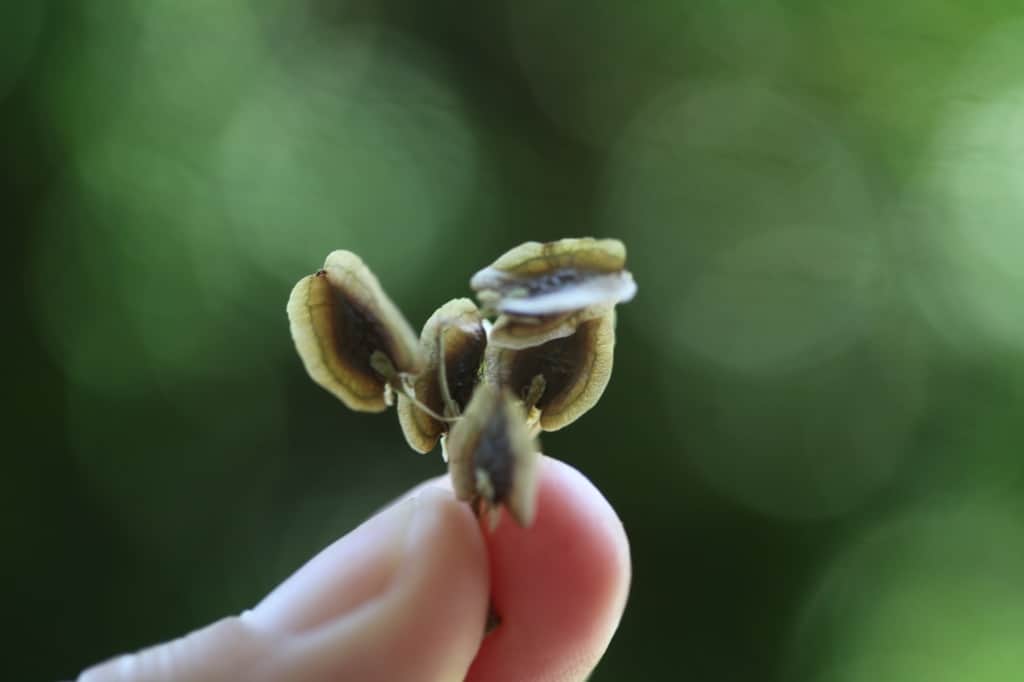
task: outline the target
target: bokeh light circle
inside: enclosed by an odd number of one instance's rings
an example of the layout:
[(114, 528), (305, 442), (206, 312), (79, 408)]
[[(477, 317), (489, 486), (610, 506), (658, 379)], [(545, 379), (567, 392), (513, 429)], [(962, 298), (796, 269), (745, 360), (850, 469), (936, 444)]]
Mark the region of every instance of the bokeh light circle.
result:
[[(927, 404), (928, 368), (913, 338), (898, 329), (856, 346), (841, 356), (798, 373), (758, 376), (717, 369), (704, 374), (699, 394), (688, 399), (700, 405), (701, 420), (675, 419), (671, 425), (680, 455), (680, 467), (700, 475), (705, 482), (732, 501), (768, 516), (791, 520), (831, 519), (853, 512), (893, 484), (902, 471), (914, 431)], [(667, 369), (660, 394), (665, 401), (677, 400), (678, 392), (692, 389), (680, 378), (693, 368), (679, 365)]]
[(805, 367), (840, 351), (858, 339), (871, 322), (873, 309), (884, 292), (877, 286), (882, 269), (876, 247), (873, 207), (854, 160), (828, 126), (800, 103), (759, 84), (710, 83), (703, 86), (680, 86), (664, 95), (634, 120), (611, 157), (605, 222), (610, 233), (616, 224), (632, 226), (635, 236), (630, 245), (630, 261), (645, 264), (639, 275), (645, 287), (636, 304), (644, 306), (648, 322), (644, 327), (661, 344), (668, 338), (727, 367), (756, 372), (777, 372)]
[(433, 257), (451, 247), (448, 236), (474, 186), (478, 157), (475, 132), (457, 97), (440, 74), (429, 52), (399, 34), (368, 28), (350, 28), (335, 37), (331, 47), (289, 56), (294, 61), (278, 74), (269, 76), (244, 103), (221, 139), (221, 185), (240, 248), (271, 277), (287, 283), (318, 267), (329, 250), (344, 248), (361, 253), (391, 293), (411, 292), (433, 268)]
[(958, 103), (950, 108), (926, 159), (904, 197), (904, 211), (919, 218), (916, 247), (929, 256), (909, 276), (911, 294), (935, 329), (962, 348), (976, 350), (996, 348), (1024, 350), (1024, 314), (1020, 305), (1024, 297), (1024, 230), (1020, 221), (1024, 211), (1024, 169), (1019, 160), (1024, 157), (1024, 77), (1015, 65), (1024, 60), (1024, 22), (1004, 26), (981, 43), (944, 94)]
[(869, 326), (878, 293), (877, 255), (870, 240), (843, 233), (805, 228), (785, 228), (743, 239), (735, 248), (716, 253), (682, 292), (675, 307), (665, 306), (674, 318), (664, 324), (670, 328), (673, 347), (683, 347), (721, 365), (747, 373), (776, 373), (814, 365), (851, 346)]
[(670, 84), (682, 77), (692, 79), (744, 72), (771, 76), (784, 65), (792, 43), (786, 15), (774, 1), (761, 2), (737, 12), (731, 3), (718, 0), (695, 6), (674, 2), (647, 3), (643, 11), (622, 11), (621, 5), (592, 3), (575, 0), (505, 2), (504, 15), (517, 60), (538, 102), (546, 114), (568, 134), (600, 148), (611, 145), (636, 113)]
[(640, 329), (661, 352), (661, 396), (671, 404), (683, 403), (687, 373), (699, 372), (703, 394), (696, 399), (707, 415), (698, 425), (686, 419), (674, 423), (682, 460), (731, 499), (769, 515), (795, 519), (828, 518), (850, 512), (890, 484), (904, 462), (906, 446), (926, 401), (927, 363), (920, 352), (920, 337), (894, 292), (892, 268), (883, 247), (884, 229), (856, 158), (811, 103), (761, 83), (724, 81), (679, 86), (666, 92), (632, 122), (610, 158), (605, 226), (611, 234), (615, 225), (631, 226), (630, 260), (642, 287), (634, 305), (643, 310)]
[(941, 507), (910, 511), (883, 522), (849, 541), (829, 567), (806, 605), (792, 639), (791, 679), (811, 679), (825, 682), (902, 682), (906, 680), (997, 682), (1024, 677), (1024, 649), (1019, 645), (1024, 632), (1024, 592), (1020, 588), (1020, 576), (1024, 574), (1024, 509), (1005, 500), (946, 500)]

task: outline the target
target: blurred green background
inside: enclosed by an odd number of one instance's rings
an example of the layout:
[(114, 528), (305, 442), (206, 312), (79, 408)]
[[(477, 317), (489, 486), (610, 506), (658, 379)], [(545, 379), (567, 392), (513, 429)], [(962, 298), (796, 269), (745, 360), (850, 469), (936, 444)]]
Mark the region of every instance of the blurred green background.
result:
[(284, 306), (290, 287), (336, 247), (361, 253), (417, 329), (440, 301), (466, 294), (469, 274), (520, 241), (589, 235), (623, 238), (641, 292), (620, 311), (615, 374), (601, 404), (572, 428), (545, 437), (545, 450), (585, 471), (618, 509), (633, 544), (634, 582), (625, 621), (593, 680), (752, 680), (798, 682), (1024, 680), (1024, 12), (1016, 1), (799, 2), (507, 0), (485, 3), (339, 0), (34, 0), (0, 4), (0, 105), (8, 266), (5, 338), (9, 385), (2, 493), (5, 603), (18, 639), (4, 657), (8, 679), (63, 678), (108, 655), (169, 637), (250, 605), (307, 558), (418, 480), (444, 472), (440, 457), (409, 452), (393, 415), (354, 415), (306, 378), (289, 338)]

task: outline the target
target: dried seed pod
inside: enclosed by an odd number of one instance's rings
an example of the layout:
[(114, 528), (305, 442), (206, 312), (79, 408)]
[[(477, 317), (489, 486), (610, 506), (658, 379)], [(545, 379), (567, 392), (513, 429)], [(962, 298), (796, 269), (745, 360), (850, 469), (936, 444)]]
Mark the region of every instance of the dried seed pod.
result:
[(530, 436), (521, 404), (505, 389), (489, 383), (481, 383), (477, 387), (463, 416), (454, 426), (448, 439), (449, 469), (457, 499), (472, 502), (479, 512), (490, 512), (491, 528), (497, 522), (500, 505), (504, 505), (520, 526), (530, 526), (534, 517), (536, 500), (538, 452), (536, 440)]
[(601, 317), (581, 323), (572, 335), (554, 339), (540, 345), (522, 349), (514, 349), (491, 345), (487, 350), (485, 361), (486, 373), (489, 380), (507, 387), (524, 402), (526, 410), (539, 410), (539, 425), (542, 430), (553, 431), (563, 428), (577, 419), (596, 404), (608, 383), (612, 372), (615, 340), (615, 312), (613, 308), (607, 310)]
[(398, 309), (383, 291), (377, 279), (357, 255), (339, 249), (329, 254), (322, 270), (300, 280), (292, 290), (287, 306), (293, 340), (307, 371), (313, 380), (336, 396), (350, 409), (363, 412), (382, 412), (390, 403), (390, 389), (401, 389), (401, 375), (418, 373), (422, 365), (415, 334)]
[(575, 332), (579, 325), (586, 321), (605, 314), (612, 306), (594, 306), (564, 314), (530, 317), (506, 314), (500, 315), (493, 325), (489, 338), (494, 346), (512, 349), (525, 349), (541, 345), (553, 340), (569, 336)]
[(527, 242), (511, 250), (472, 277), (470, 284), (486, 310), (500, 314), (490, 337), (491, 344), (512, 348), (524, 348), (571, 335), (581, 323), (605, 315), (615, 304), (631, 300), (636, 292), (636, 285), (630, 273), (624, 269), (626, 254), (623, 242), (612, 239), (575, 238), (546, 243)]
[[(434, 412), (447, 417), (456, 417), (467, 407), (478, 380), (487, 340), (482, 317), (474, 302), (464, 297), (448, 302), (432, 314), (425, 324), (420, 336), (420, 354), (425, 363), (422, 371), (412, 383), (413, 394), (420, 403)], [(410, 446), (418, 452), (425, 453), (433, 449), (442, 435), (448, 431), (448, 425), (429, 414), (404, 395), (398, 395), (398, 414), (403, 432)]]

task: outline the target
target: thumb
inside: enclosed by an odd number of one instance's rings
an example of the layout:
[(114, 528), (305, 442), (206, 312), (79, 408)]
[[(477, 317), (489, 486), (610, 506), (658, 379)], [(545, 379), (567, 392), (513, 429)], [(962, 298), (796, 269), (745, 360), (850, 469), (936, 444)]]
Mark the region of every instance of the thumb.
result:
[(442, 680), (463, 679), (479, 647), (485, 625), (489, 588), (486, 553), (479, 529), (469, 509), (455, 501), (450, 491), (429, 485), (377, 515), (318, 555), (273, 591), (256, 608), (237, 617), (227, 618), (178, 640), (109, 661), (83, 673), (78, 682), (217, 682), (225, 680), (316, 682), (340, 679), (379, 680)]

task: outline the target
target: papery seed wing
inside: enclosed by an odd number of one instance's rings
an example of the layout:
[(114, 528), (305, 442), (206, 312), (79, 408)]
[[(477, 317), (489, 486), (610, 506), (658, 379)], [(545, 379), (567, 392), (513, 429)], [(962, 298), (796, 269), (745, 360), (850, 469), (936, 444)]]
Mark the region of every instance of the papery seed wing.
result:
[(417, 373), (422, 365), (416, 337), (400, 312), (381, 287), (377, 279), (357, 255), (340, 249), (328, 255), (323, 269), (299, 281), (291, 292), (287, 306), (291, 332), (297, 350), (310, 377), (354, 411), (379, 412), (386, 409), (385, 386), (393, 377), (382, 376), (381, 365), (397, 373)]
[(580, 324), (573, 334), (552, 340), (540, 345), (519, 349), (504, 348), (496, 345), (489, 346), (485, 360), (486, 371), (490, 380), (505, 386), (520, 399), (525, 399), (536, 376), (543, 377), (544, 390), (535, 404), (526, 407), (537, 407), (541, 411), (540, 426), (542, 430), (553, 431), (563, 428), (578, 419), (596, 404), (607, 386), (613, 368), (615, 337), (615, 310), (610, 308), (602, 316)]
[(536, 469), (539, 456), (535, 440), (529, 435), (522, 407), (506, 390), (485, 382), (479, 385), (462, 418), (452, 430), (447, 442), (450, 473), (457, 498), (468, 501), (480, 501), (485, 510), (504, 504), (519, 524), (525, 526), (532, 522), (536, 495)]
[(525, 348), (572, 334), (578, 325), (605, 314), (609, 308), (632, 299), (638, 290), (632, 276), (625, 268), (625, 247), (619, 240), (610, 239), (579, 238), (546, 243), (528, 242), (513, 249), (473, 276), (471, 286), (489, 311), (500, 314), (491, 338), (492, 343), (511, 348)]
[[(487, 340), (482, 318), (475, 304), (470, 299), (462, 298), (450, 301), (434, 312), (425, 324), (420, 336), (420, 353), (424, 360), (424, 367), (412, 383), (414, 394), (417, 400), (435, 413), (456, 417), (467, 405), (477, 382)], [(403, 432), (412, 449), (424, 453), (433, 450), (442, 434), (448, 430), (448, 425), (430, 415), (403, 394), (398, 397), (398, 414)], [(443, 392), (446, 387), (453, 404), (448, 405)], [(444, 384), (440, 374), (444, 371)]]

